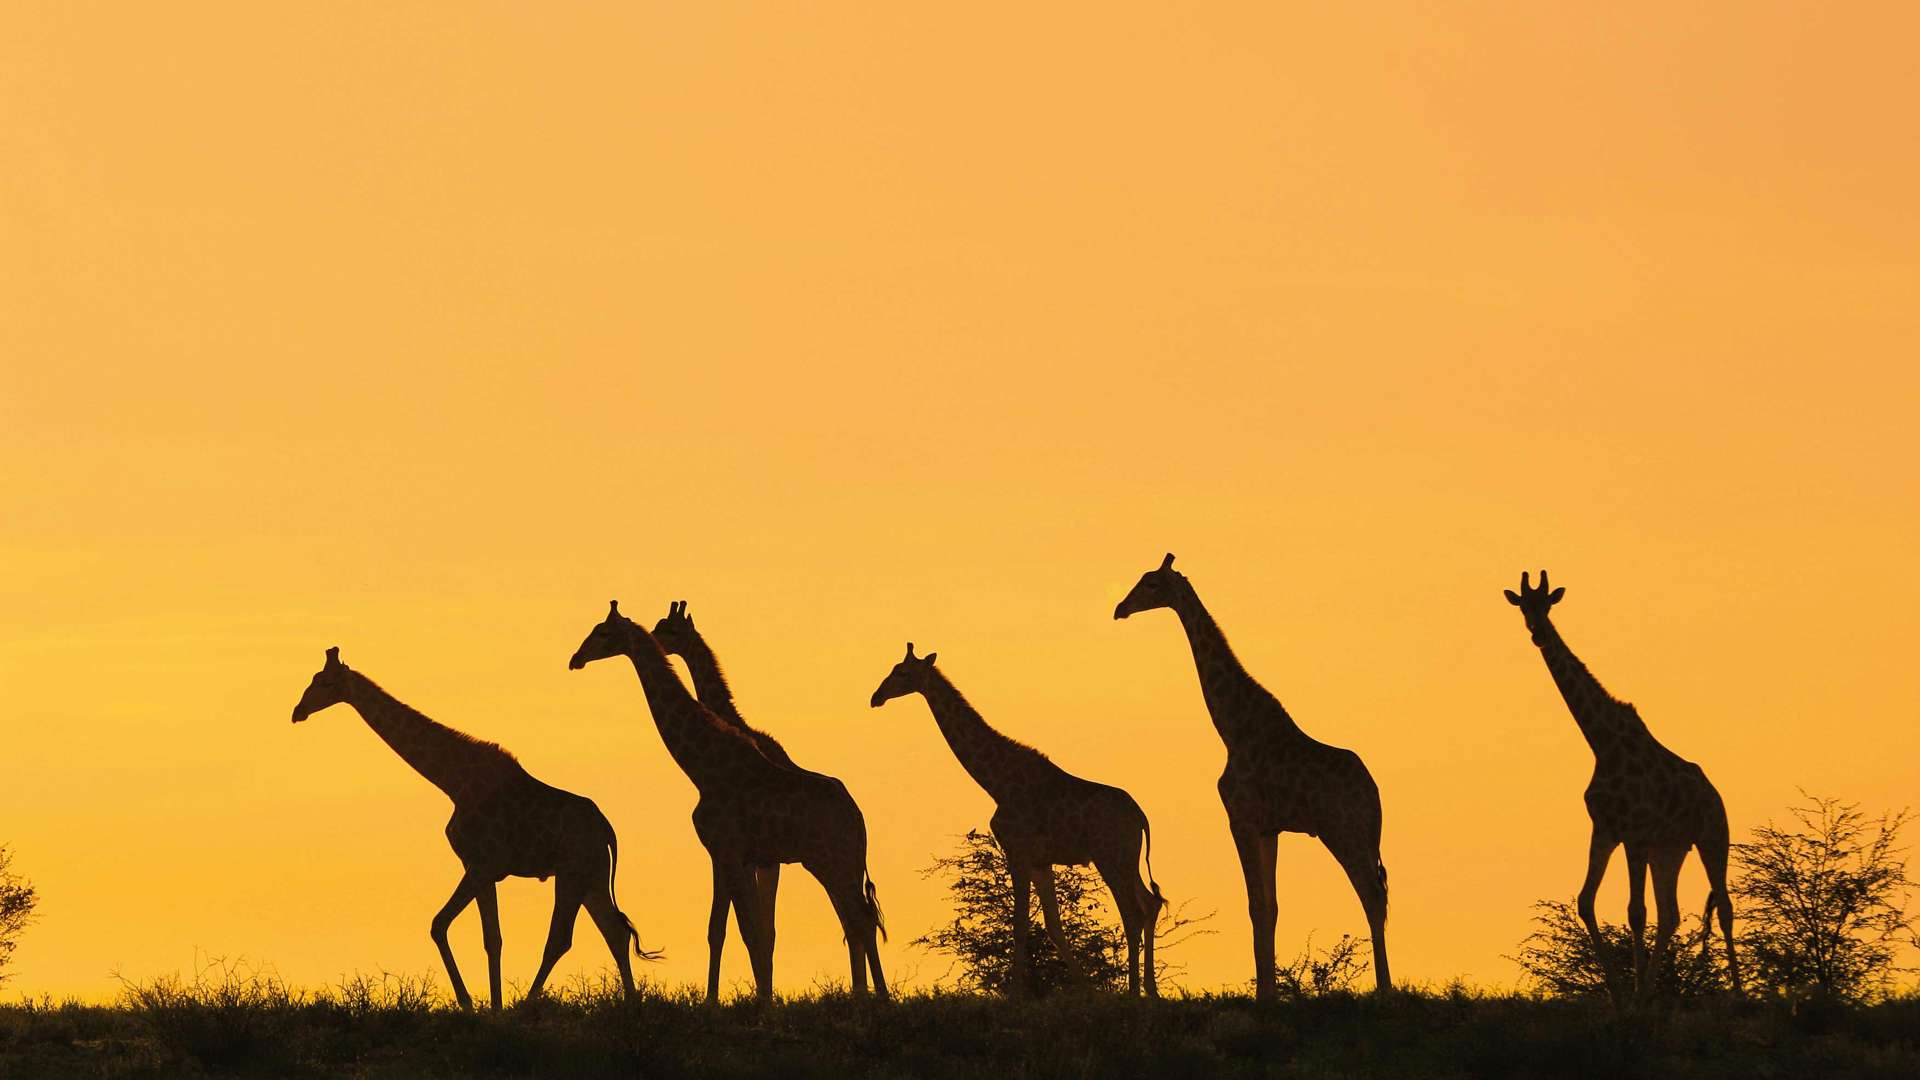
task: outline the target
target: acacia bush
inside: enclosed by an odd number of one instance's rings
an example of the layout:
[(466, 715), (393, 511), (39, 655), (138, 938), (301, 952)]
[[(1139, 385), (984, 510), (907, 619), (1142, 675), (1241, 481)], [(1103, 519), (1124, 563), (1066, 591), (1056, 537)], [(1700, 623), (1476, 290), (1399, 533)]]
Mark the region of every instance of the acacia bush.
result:
[[(1624, 925), (1600, 921), (1605, 966), (1572, 902), (1543, 900), (1535, 903), (1535, 931), (1522, 941), (1517, 954), (1511, 957), (1521, 968), (1533, 991), (1547, 997), (1606, 999), (1609, 994), (1605, 971), (1632, 972), (1631, 931)], [(1660, 976), (1661, 993), (1680, 1000), (1692, 1000), (1725, 992), (1728, 983), (1717, 936), (1711, 939), (1715, 947), (1707, 948), (1709, 928), (1705, 920), (1697, 915), (1683, 921), (1673, 940), (1668, 960)]]
[(1736, 912), (1745, 925), (1737, 937), (1757, 989), (1786, 998), (1822, 997), (1855, 1002), (1879, 999), (1891, 992), (1901, 946), (1920, 943), (1905, 905), (1914, 882), (1907, 878), (1904, 850), (1898, 847), (1898, 833), (1911, 817), (1906, 810), (1869, 817), (1854, 804), (1803, 793), (1808, 802), (1789, 809), (1799, 828), (1779, 827), (1770, 822), (1753, 830), (1751, 842), (1734, 845), (1733, 856), (1739, 872), (1731, 883)]
[[(915, 939), (912, 944), (951, 956), (964, 987), (993, 994), (1012, 991), (1014, 911), (1012, 884), (1003, 852), (992, 834), (972, 829), (961, 838), (957, 852), (937, 858), (922, 876), (947, 878), (954, 914), (949, 922)], [(1128, 977), (1127, 948), (1123, 927), (1103, 907), (1106, 885), (1089, 866), (1062, 866), (1054, 868), (1054, 882), (1063, 935), (1074, 951), (1089, 985), (1106, 989), (1124, 989)], [(1037, 884), (1029, 905), (1028, 952), (1031, 989), (1044, 992), (1069, 985), (1068, 969), (1044, 929)], [(1195, 935), (1213, 932), (1200, 927), (1212, 914), (1190, 915), (1184, 905), (1162, 911), (1156, 933), (1156, 978), (1178, 972), (1164, 957), (1166, 951)]]
[(5, 970), (17, 946), (18, 938), (32, 921), (38, 898), (34, 886), (11, 870), (12, 854), (5, 846), (0, 846), (0, 983), (4, 983), (9, 976)]

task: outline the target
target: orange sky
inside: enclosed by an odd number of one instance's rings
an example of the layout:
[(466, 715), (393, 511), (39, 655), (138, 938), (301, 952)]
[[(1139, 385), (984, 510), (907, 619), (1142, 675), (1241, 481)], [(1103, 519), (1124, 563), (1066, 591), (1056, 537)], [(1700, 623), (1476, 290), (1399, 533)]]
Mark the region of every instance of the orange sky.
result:
[[(301, 983), (359, 970), (438, 971), (426, 924), (459, 875), (441, 832), (449, 806), (344, 709), (293, 729), (286, 717), (328, 645), (426, 714), (512, 748), (538, 777), (596, 799), (621, 832), (620, 898), (674, 981), (700, 977), (709, 871), (687, 820), (694, 792), (665, 755), (630, 670), (564, 667), (610, 596), (649, 619), (684, 597), (732, 674), (743, 709), (807, 764), (843, 777), (868, 813), (895, 974), (926, 984), (947, 966), (903, 944), (944, 916), (942, 889), (915, 872), (991, 813), (915, 699), (872, 712), (865, 699), (911, 638), (999, 725), (1080, 774), (1129, 788), (1154, 820), (1156, 874), (1171, 897), (1218, 909), (1217, 934), (1182, 949), (1190, 987), (1250, 977), (1243, 891), (1213, 784), (1223, 758), (1173, 617), (1110, 618), (1132, 580), (1172, 549), (1248, 663), (1312, 735), (1359, 751), (1383, 789), (1396, 975), (1507, 984), (1533, 899), (1571, 896), (1583, 871), (1588, 753), (1502, 590), (1543, 564), (1569, 592), (1557, 620), (1575, 650), (1724, 793), (1737, 836), (1811, 789), (1883, 807), (1915, 802), (1916, 639), (1920, 163), (1911, 5), (1635, 5), (1548, 14), (1498, 5), (1191, 11), (974, 5), (942, 12), (826, 5), (99, 5), (13, 4), (0, 51), (0, 582), (0, 835), (44, 898), (9, 990), (96, 995), (209, 955), (248, 956)], [(1365, 927), (1332, 858), (1297, 836), (1281, 845), (1281, 948)], [(778, 981), (791, 990), (847, 974), (827, 902), (797, 872), (783, 891)], [(509, 978), (530, 979), (545, 932), (549, 885), (503, 886)], [(454, 936), (470, 982), (485, 980), (473, 914)], [(562, 975), (607, 961), (585, 930)], [(1681, 901), (1697, 911), (1704, 879), (1690, 862)], [(1621, 917), (1619, 864), (1601, 903)]]

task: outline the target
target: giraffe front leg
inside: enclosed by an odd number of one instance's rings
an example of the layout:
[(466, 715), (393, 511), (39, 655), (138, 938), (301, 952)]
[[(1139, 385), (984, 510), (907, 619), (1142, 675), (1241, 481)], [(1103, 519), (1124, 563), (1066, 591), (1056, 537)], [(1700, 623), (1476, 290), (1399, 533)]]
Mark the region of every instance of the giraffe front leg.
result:
[(450, 898), (432, 920), (430, 934), (439, 951), (448, 973), (457, 1002), (463, 1010), (472, 1011), (472, 1000), (459, 971), (447, 937), (448, 931), (453, 921), (474, 899), (478, 883), (470, 873), (463, 877)]
[(1263, 833), (1252, 828), (1234, 827), (1233, 835), (1247, 890), (1256, 969), (1255, 996), (1257, 1001), (1272, 1001), (1277, 994), (1274, 936), (1277, 917), (1275, 870), (1277, 835)]
[(484, 948), (488, 959), (489, 971), (489, 986), (493, 1011), (497, 1012), (503, 1007), (501, 962), (502, 940), (499, 918), (496, 882), (487, 881), (479, 885), (475, 892), (475, 896), (481, 919)]
[(1639, 990), (1643, 1000), (1652, 997), (1666, 971), (1672, 939), (1678, 927), (1680, 914), (1677, 897), (1678, 878), (1690, 846), (1656, 848), (1650, 857), (1656, 908), (1656, 931), (1649, 964), (1649, 976)]
[(753, 896), (760, 928), (759, 942), (752, 948), (758, 1001), (763, 1005), (771, 1004), (773, 998), (774, 956), (776, 929), (776, 905), (781, 868), (779, 863), (754, 868), (752, 874)]
[[(727, 917), (730, 906), (730, 887), (718, 857), (712, 859), (713, 890), (707, 938), (709, 945), (709, 961), (706, 1003), (712, 1005), (717, 1003), (721, 962), (726, 938)], [(743, 919), (742, 932), (745, 936), (745, 920)]]
[(1604, 986), (1616, 1004), (1622, 1000), (1609, 947), (1598, 924), (1595, 909), (1595, 899), (1613, 851), (1619, 846), (1619, 841), (1604, 833), (1596, 825), (1590, 843), (1588, 869), (1577, 899), (1577, 912), (1587, 930), (1595, 962), (1599, 965)]
[(1648, 852), (1643, 845), (1628, 842), (1626, 849), (1629, 877), (1629, 901), (1627, 909), (1632, 963), (1635, 978), (1634, 993), (1638, 997), (1647, 983), (1647, 956), (1645, 939), (1646, 919), (1645, 893), (1648, 864)]
[(1011, 880), (1014, 904), (1013, 925), (1013, 951), (1012, 974), (1008, 989), (1011, 996), (1025, 996), (1029, 989), (1029, 956), (1028, 939), (1030, 924), (1030, 878), (1026, 867), (1008, 856), (1007, 865)]

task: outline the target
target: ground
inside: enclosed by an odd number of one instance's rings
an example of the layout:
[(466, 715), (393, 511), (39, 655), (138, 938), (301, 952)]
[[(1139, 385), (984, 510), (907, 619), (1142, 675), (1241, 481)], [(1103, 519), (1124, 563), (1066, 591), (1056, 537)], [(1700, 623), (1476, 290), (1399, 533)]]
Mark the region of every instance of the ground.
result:
[(1227, 1077), (1711, 1077), (1920, 1076), (1920, 996), (1866, 1008), (1790, 1009), (1782, 1005), (1725, 1002), (1621, 1016), (1599, 1002), (1558, 1002), (1454, 988), (1402, 991), (1381, 998), (1343, 994), (1260, 1006), (1243, 996), (1195, 995), (1151, 1003), (1107, 995), (1059, 995), (1025, 1004), (963, 993), (919, 993), (887, 1006), (832, 992), (781, 1001), (763, 1014), (743, 998), (710, 1010), (689, 991), (650, 987), (627, 1003), (597, 987), (573, 987), (554, 999), (491, 1015), (454, 1012), (416, 983), (360, 980), (318, 994), (294, 993), (268, 983), (232, 981), (133, 987), (117, 1006), (27, 1003), (0, 1006), (0, 1077), (126, 1077), (215, 1075), (392, 1077), (595, 1076), (994, 1077), (1222, 1076)]

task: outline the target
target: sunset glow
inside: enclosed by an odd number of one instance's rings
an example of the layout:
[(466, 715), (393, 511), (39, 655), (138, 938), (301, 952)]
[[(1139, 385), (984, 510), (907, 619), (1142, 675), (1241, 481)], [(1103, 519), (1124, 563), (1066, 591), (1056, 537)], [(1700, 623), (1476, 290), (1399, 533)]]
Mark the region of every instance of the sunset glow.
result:
[[(1498, 5), (1139, 7), (780, 5), (13, 4), (0, 54), (0, 523), (0, 836), (42, 895), (6, 992), (106, 997), (131, 978), (242, 956), (303, 984), (361, 971), (439, 972), (427, 924), (461, 873), (442, 833), (450, 805), (343, 707), (287, 723), (328, 646), (418, 711), (512, 750), (536, 777), (596, 800), (620, 835), (618, 897), (672, 983), (704, 979), (710, 868), (688, 821), (695, 791), (664, 750), (631, 669), (566, 661), (612, 600), (647, 626), (683, 598), (726, 669), (744, 715), (860, 800), (889, 926), (888, 975), (909, 988), (940, 979), (948, 964), (907, 943), (942, 920), (947, 897), (919, 872), (992, 813), (918, 700), (869, 709), (869, 695), (913, 640), (995, 725), (1080, 775), (1127, 788), (1153, 821), (1153, 872), (1168, 896), (1220, 914), (1175, 954), (1188, 988), (1238, 987), (1251, 977), (1245, 895), (1215, 784), (1224, 757), (1176, 619), (1162, 610), (1115, 622), (1114, 604), (1171, 550), (1245, 662), (1313, 737), (1360, 753), (1381, 790), (1396, 978), (1509, 985), (1534, 900), (1571, 898), (1585, 869), (1588, 751), (1503, 590), (1544, 566), (1568, 592), (1554, 621), (1599, 679), (1718, 786), (1737, 839), (1811, 790), (1883, 809), (1916, 802), (1920, 266), (1912, 5), (1628, 4), (1536, 15)], [(1280, 839), (1280, 953), (1366, 927), (1339, 866), (1310, 838)], [(781, 891), (777, 982), (785, 990), (846, 978), (846, 952), (824, 894), (794, 868)], [(551, 886), (512, 878), (500, 887), (508, 980), (526, 984), (545, 940)], [(608, 965), (585, 918), (561, 978)], [(469, 983), (485, 964), (471, 912), (453, 930)], [(1698, 912), (1706, 884), (1690, 861), (1680, 906)], [(1617, 865), (1600, 902), (1618, 920), (1626, 889)], [(744, 987), (748, 960), (735, 939), (723, 971)]]

